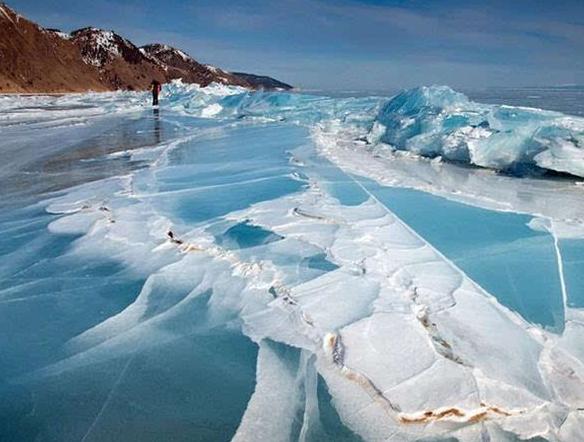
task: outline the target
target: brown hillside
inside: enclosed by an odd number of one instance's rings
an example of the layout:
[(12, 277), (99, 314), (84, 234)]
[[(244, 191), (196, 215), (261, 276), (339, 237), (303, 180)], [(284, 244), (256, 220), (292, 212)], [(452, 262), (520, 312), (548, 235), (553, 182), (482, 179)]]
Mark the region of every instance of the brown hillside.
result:
[(197, 83), (204, 87), (213, 82), (246, 87), (272, 89), (290, 87), (269, 77), (246, 74), (231, 73), (215, 67), (201, 64), (184, 52), (166, 45), (154, 44), (139, 48), (114, 32), (88, 27), (66, 34), (53, 29), (46, 29), (24, 18), (0, 1), (0, 92), (33, 93), (54, 93), (94, 91), (129, 90), (146, 90), (154, 78), (162, 83), (179, 78), (188, 83)]
[(143, 90), (148, 88), (153, 78), (163, 83), (168, 79), (164, 68), (143, 54), (134, 44), (111, 31), (106, 31), (93, 28), (85, 28), (72, 32), (71, 37), (72, 41), (79, 49), (82, 58), (85, 63), (98, 69), (101, 74), (102, 81), (111, 89)]
[(4, 4), (0, 3), (0, 92), (78, 92), (90, 90), (101, 91), (109, 89), (99, 78), (99, 73), (95, 67), (85, 64), (79, 56), (79, 52), (76, 46), (69, 40), (52, 31), (48, 31), (18, 15)]
[(163, 44), (151, 44), (141, 47), (142, 52), (149, 57), (165, 68), (168, 79), (181, 79), (185, 82), (190, 83), (197, 83), (204, 87), (213, 82), (248, 87), (252, 86), (244, 79), (217, 68), (204, 65), (198, 62), (187, 54), (179, 50)]

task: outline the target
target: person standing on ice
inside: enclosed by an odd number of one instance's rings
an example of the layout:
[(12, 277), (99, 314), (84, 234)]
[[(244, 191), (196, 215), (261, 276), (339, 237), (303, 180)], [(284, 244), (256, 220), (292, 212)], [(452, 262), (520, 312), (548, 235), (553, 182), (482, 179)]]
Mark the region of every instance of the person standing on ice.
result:
[(160, 83), (160, 82), (155, 79), (153, 79), (151, 84), (150, 86), (152, 94), (152, 105), (154, 106), (158, 106), (158, 97), (162, 87)]

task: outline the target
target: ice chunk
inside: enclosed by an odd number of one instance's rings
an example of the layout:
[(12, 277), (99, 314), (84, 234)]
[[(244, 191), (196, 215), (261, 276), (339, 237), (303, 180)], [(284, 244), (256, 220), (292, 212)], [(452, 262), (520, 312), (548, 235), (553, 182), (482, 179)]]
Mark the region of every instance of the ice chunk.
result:
[[(584, 158), (583, 154), (584, 132), (584, 119), (566, 116), (559, 113), (534, 109), (479, 104), (471, 101), (464, 95), (444, 86), (421, 87), (404, 91), (385, 104), (379, 113), (371, 138), (381, 140), (396, 149), (408, 151), (424, 156), (432, 157), (441, 156), (447, 159), (515, 173), (536, 172), (541, 169), (568, 173), (578, 176), (584, 176)], [(384, 135), (378, 136), (380, 124), (385, 128)]]

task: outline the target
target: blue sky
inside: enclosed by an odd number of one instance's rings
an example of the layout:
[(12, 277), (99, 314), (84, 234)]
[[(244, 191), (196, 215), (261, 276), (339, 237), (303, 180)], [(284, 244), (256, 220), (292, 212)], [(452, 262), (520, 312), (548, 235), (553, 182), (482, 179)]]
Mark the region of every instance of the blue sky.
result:
[(181, 48), (200, 61), (228, 69), (267, 74), (304, 88), (338, 89), (342, 90), (391, 89), (426, 84), (447, 84), (456, 87), (555, 85), (584, 83), (584, 0), (509, 0), (505, 1), (473, 0), (400, 1), (366, 0), (165, 0), (8, 0), (9, 6), (47, 27), (57, 27), (67, 31), (89, 25), (114, 30), (138, 44), (162, 42)]

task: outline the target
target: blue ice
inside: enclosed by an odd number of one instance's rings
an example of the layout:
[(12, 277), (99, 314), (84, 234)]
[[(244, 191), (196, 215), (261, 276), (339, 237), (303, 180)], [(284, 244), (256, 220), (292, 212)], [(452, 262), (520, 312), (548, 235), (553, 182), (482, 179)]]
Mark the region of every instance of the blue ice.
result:
[[(477, 104), (446, 87), (413, 89), (388, 100), (377, 97), (337, 98), (291, 93), (235, 91), (217, 95), (174, 85), (160, 111), (145, 110), (143, 94), (123, 94), (39, 99), (31, 103), (11, 102), (0, 118), (2, 132), (0, 230), (0, 440), (229, 440), (236, 434), (258, 382), (258, 355), (266, 346), (285, 366), (295, 406), (287, 439), (322, 440), (361, 440), (341, 417), (339, 401), (313, 355), (285, 340), (252, 340), (244, 318), (251, 317), (284, 334), (295, 326), (293, 290), (313, 282), (303, 293), (319, 297), (322, 280), (339, 283), (338, 306), (345, 306), (354, 295), (358, 300), (351, 317), (382, 308), (387, 315), (409, 315), (405, 296), (385, 305), (378, 288), (384, 281), (367, 282), (360, 261), (346, 265), (331, 252), (337, 242), (339, 254), (373, 256), (375, 247), (359, 251), (361, 237), (349, 238), (337, 216), (343, 209), (370, 232), (398, 230), (396, 224), (382, 225), (391, 212), (515, 315), (559, 335), (564, 331), (566, 310), (584, 308), (583, 240), (561, 237), (559, 243), (568, 297), (564, 305), (553, 235), (527, 226), (534, 216), (491, 210), (450, 200), (417, 190), (383, 185), (343, 169), (317, 149), (313, 130), (325, 122), (347, 130), (349, 140), (365, 153), (375, 144), (370, 128), (384, 124), (381, 148), (403, 150), (506, 171), (550, 171), (581, 175), (582, 121), (555, 112)], [(310, 212), (296, 211), (290, 200), (305, 194), (328, 202)], [(251, 219), (267, 208), (283, 209), (272, 229)], [(423, 333), (423, 315), (407, 320)], [(367, 205), (373, 202), (387, 209), (380, 214)], [(301, 229), (314, 233), (314, 242), (306, 240)], [(406, 242), (399, 244), (407, 252), (418, 243)], [(170, 228), (179, 241), (168, 241)], [(444, 338), (432, 335), (434, 345)]]
[(382, 106), (376, 120), (384, 129), (379, 139), (396, 149), (409, 151), (432, 158), (440, 156), (448, 160), (499, 170), (519, 175), (552, 172), (567, 173), (578, 176), (584, 176), (584, 124), (582, 118), (566, 116), (560, 113), (526, 108), (480, 104), (471, 101), (463, 94), (444, 86), (418, 87), (402, 92)]

